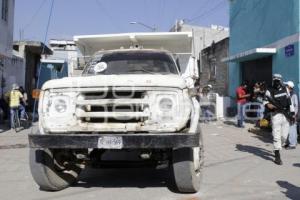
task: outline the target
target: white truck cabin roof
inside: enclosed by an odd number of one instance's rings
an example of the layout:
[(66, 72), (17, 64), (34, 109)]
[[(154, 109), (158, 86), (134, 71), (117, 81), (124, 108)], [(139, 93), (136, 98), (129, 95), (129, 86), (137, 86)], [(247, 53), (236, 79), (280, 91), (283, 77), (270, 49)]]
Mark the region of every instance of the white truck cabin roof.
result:
[(124, 49), (128, 49), (132, 48), (137, 47), (145, 49), (162, 49), (167, 50), (175, 54), (192, 54), (193, 42), (193, 36), (192, 32), (148, 32), (150, 33), (144, 32), (146, 33), (129, 33), (115, 34), (93, 35), (84, 35), (74, 36), (74, 40), (81, 52), (85, 56), (90, 56), (99, 51), (112, 50), (124, 48)]

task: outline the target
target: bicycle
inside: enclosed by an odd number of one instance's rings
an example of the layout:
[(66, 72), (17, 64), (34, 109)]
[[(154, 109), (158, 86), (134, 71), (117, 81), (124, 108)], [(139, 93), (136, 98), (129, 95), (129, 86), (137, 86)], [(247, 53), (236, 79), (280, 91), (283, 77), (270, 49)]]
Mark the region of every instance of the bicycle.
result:
[(24, 113), (24, 119), (20, 120), (19, 113), (20, 112), (18, 108), (14, 108), (16, 109), (13, 109), (14, 115), (13, 119), (13, 123), (12, 124), (14, 129), (16, 133), (22, 129), (19, 128), (23, 127), (24, 129), (30, 127), (28, 126), (29, 121), (29, 117), (26, 111)]

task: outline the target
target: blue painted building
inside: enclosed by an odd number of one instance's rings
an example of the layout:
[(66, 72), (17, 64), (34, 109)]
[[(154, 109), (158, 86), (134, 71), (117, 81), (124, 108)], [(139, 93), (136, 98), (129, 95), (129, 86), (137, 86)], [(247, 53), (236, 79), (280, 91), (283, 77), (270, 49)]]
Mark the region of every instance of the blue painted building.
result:
[(296, 86), (296, 91), (299, 95), (299, 89), (300, 65), (299, 61), (300, 55), (299, 51), (300, 29), (300, 18), (299, 13), (300, 5), (299, 0), (230, 0), (230, 38), (229, 51), (230, 57), (225, 59), (229, 64), (229, 93), (231, 97), (235, 97), (235, 90), (243, 79), (253, 83), (256, 81), (265, 81), (270, 85), (273, 72), (282, 74), (285, 81), (293, 80)]

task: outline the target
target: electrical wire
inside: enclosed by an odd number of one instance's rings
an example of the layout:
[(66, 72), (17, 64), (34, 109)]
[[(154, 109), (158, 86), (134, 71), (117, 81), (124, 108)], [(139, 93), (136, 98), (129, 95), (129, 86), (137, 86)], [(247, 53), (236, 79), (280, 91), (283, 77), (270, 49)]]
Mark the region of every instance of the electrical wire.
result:
[[(45, 49), (46, 45), (45, 45), (47, 40), (49, 29), (50, 24), (53, 13), (54, 3), (55, 0), (52, 0), (49, 14), (48, 21), (46, 26), (46, 30), (44, 38), (44, 43), (41, 45), (43, 45), (41, 54), (42, 56), (45, 52)], [(38, 70), (38, 75), (36, 84), (36, 88), (40, 87), (39, 86), (41, 72), (41, 68), (42, 66), (41, 62), (40, 62)], [(36, 107), (37, 103), (37, 99), (35, 99), (34, 102), (33, 112), (32, 123), (32, 125), (35, 119)], [(33, 126), (31, 129), (31, 134), (33, 130)]]
[(160, 4), (159, 15), (158, 21), (161, 23), (159, 23), (159, 27), (157, 27), (157, 29), (161, 29), (159, 28), (162, 27), (163, 24), (162, 24), (164, 20), (164, 15), (166, 1), (165, 3), (166, 0), (160, 0)]
[(228, 2), (225, 0), (221, 0), (221, 1), (209, 10), (201, 14), (190, 19), (188, 19), (185, 21), (190, 23), (195, 21), (199, 19), (199, 18), (203, 19), (204, 17), (208, 16), (213, 13), (213, 11), (217, 9), (223, 5), (224, 4)]
[(30, 27), (30, 26), (37, 16), (42, 8), (46, 2), (48, 0), (43, 0), (38, 8), (34, 13), (30, 19), (27, 24), (24, 25), (22, 29), (23, 31), (29, 27)]
[[(191, 16), (198, 16), (198, 13), (202, 11), (206, 11), (205, 10), (209, 4), (209, 2), (212, 0), (206, 0), (206, 1), (202, 3), (200, 8), (195, 11), (197, 12), (193, 12), (195, 13)], [(190, 18), (192, 19), (195, 17)]]
[(107, 15), (106, 16), (117, 30), (117, 31), (121, 32), (121, 29), (119, 25), (117, 25), (117, 22), (116, 24), (112, 16), (108, 11), (103, 4), (103, 3), (98, 0), (95, 0), (96, 3), (101, 10), (101, 11), (105, 11), (103, 12)]
[(172, 21), (171, 22), (171, 26), (175, 25), (174, 24), (174, 21), (177, 20), (176, 17), (176, 15), (178, 15), (179, 6), (180, 2), (180, 0), (178, 0), (174, 3), (175, 5), (173, 10), (172, 8), (173, 12), (172, 14), (171, 17), (172, 15), (171, 19)]
[(144, 17), (146, 17), (146, 19), (150, 18), (149, 15), (149, 9), (148, 5), (147, 0), (143, 0), (142, 3), (143, 1), (143, 5), (144, 9), (143, 7), (144, 12), (142, 13), (144, 13)]

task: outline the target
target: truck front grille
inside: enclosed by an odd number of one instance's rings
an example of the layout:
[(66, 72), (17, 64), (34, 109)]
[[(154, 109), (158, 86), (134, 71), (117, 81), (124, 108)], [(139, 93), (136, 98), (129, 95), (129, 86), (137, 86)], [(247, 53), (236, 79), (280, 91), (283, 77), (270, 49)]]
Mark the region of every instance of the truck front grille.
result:
[(76, 115), (77, 119), (84, 123), (141, 123), (149, 118), (149, 104), (146, 98), (145, 91), (101, 91), (97, 92), (93, 91), (94, 92), (82, 92), (78, 97), (76, 103)]

